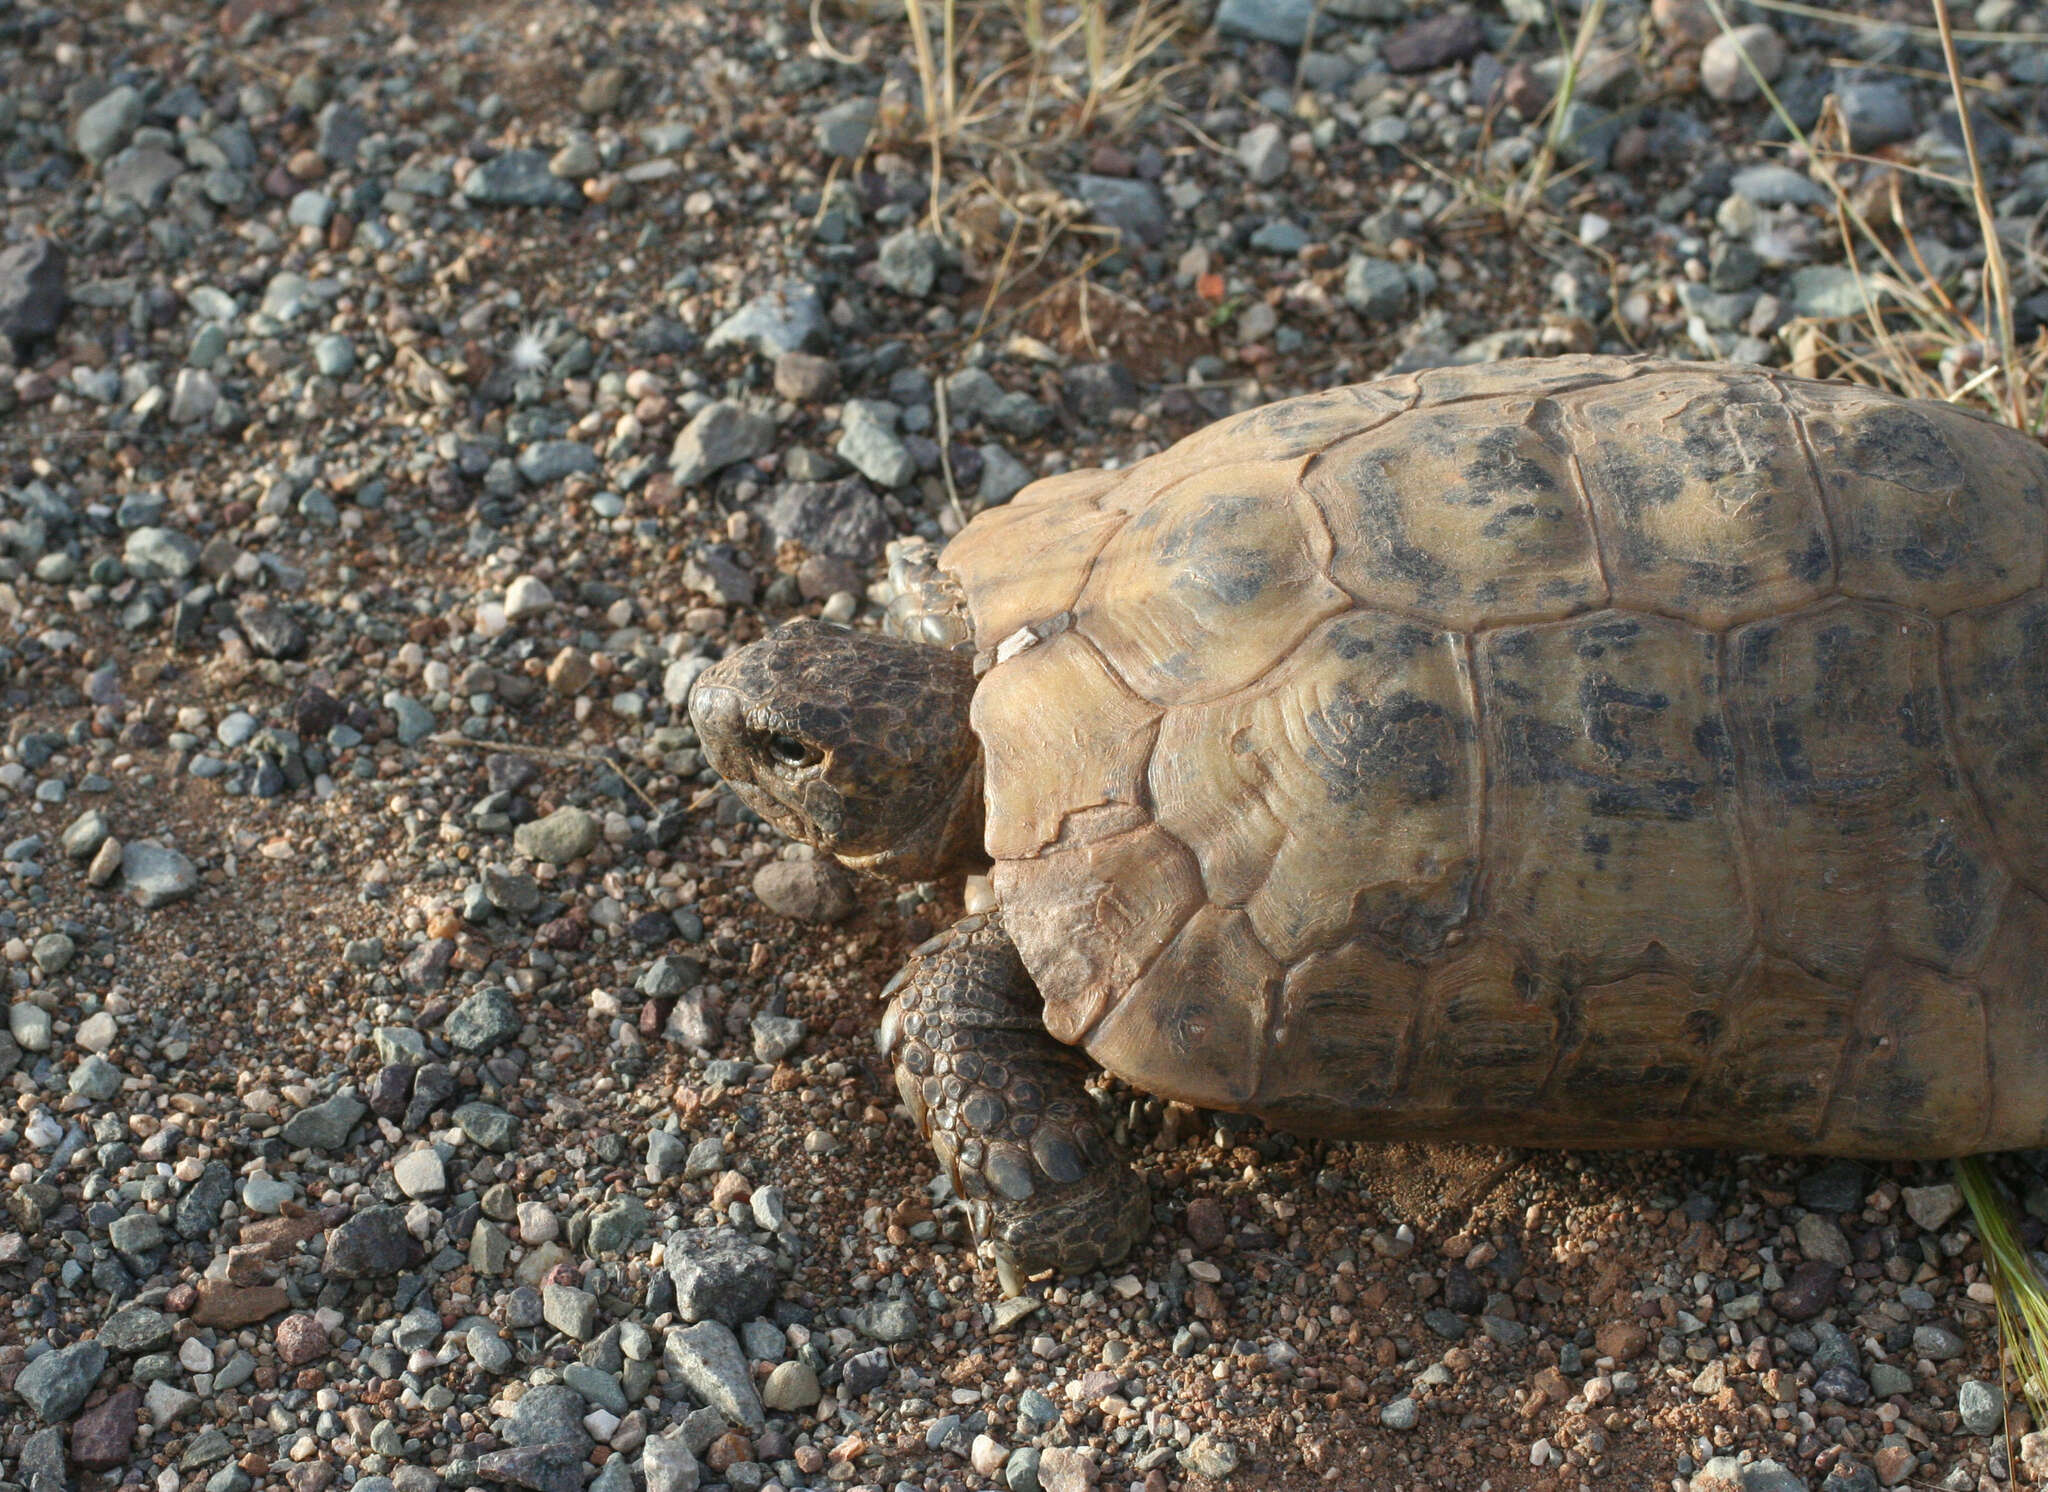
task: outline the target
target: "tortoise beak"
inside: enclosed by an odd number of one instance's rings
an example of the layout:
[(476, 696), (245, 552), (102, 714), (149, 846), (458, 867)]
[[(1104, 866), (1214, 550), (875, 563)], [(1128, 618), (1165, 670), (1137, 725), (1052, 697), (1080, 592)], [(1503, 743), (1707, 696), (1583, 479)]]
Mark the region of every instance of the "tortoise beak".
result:
[(710, 765), (729, 783), (752, 781), (745, 752), (736, 749), (744, 730), (744, 703), (738, 691), (714, 681), (718, 666), (699, 676), (689, 698), (688, 707), (692, 723)]

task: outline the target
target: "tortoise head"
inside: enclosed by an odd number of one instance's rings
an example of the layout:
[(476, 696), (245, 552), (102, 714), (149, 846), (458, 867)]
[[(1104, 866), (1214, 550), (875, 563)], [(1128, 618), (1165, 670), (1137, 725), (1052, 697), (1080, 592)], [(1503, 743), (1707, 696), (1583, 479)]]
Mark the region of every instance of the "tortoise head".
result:
[(970, 661), (952, 651), (800, 618), (734, 653), (701, 674), (690, 697), (690, 714), (709, 762), (745, 804), (788, 836), (810, 843), (849, 866), (901, 879), (923, 879), (977, 853), (982, 823), (980, 754), (968, 720), (974, 682)]

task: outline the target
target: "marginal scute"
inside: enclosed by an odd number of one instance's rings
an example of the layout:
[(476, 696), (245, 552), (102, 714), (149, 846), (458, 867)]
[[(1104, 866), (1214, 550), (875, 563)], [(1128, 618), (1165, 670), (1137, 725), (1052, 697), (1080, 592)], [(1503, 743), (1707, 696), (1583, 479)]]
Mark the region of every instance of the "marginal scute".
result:
[(1952, 727), (1956, 750), (2002, 848), (2021, 876), (2036, 888), (2048, 887), (2048, 793), (2043, 790), (2044, 771), (2048, 771), (2048, 598), (2037, 591), (2001, 605), (1952, 615), (1943, 624), (1948, 697), (1955, 712)]
[(1121, 999), (1111, 1006), (1087, 1038), (1086, 1049), (1098, 1062), (1150, 1094), (1202, 1107), (1242, 1109), (1253, 1099), (1265, 1059), (1270, 1005), (1282, 977), (1280, 966), (1259, 946), (1243, 913), (1204, 905)]
[(1312, 509), (1266, 465), (1232, 465), (1194, 476), (1125, 524), (1100, 554), (1076, 609), (1076, 626), (1099, 647), (1119, 677), (1143, 698), (1161, 706), (1199, 702), (1235, 691), (1264, 673), (1322, 619), (1346, 608), (1346, 598), (1323, 574), (1328, 545)]
[(1982, 1103), (1992, 1122), (1976, 1147), (1989, 1151), (2034, 1147), (2048, 1130), (2048, 1029), (2048, 1002), (2041, 997), (2044, 951), (2048, 949), (2048, 901), (2032, 891), (2016, 888), (2008, 898), (1989, 951), (1975, 979), (1983, 1000), (1990, 1077)]
[(1124, 996), (1203, 902), (1198, 869), (1192, 856), (1155, 825), (1025, 859), (998, 859), (991, 876), (1004, 909), (1004, 923), (1045, 998), (1045, 1026), (1057, 1039), (1071, 1043), (1083, 1039), (1109, 1007)]
[(1181, 707), (1166, 714), (1148, 772), (1149, 793), (1159, 822), (1197, 854), (1210, 900), (1247, 909), (1263, 944), (1284, 963), (1366, 929), (1392, 950), (1418, 956), (1435, 952), (1471, 912), (1478, 773), (1477, 747), (1459, 639), (1391, 617), (1352, 612), (1319, 626), (1267, 681), (1211, 704)]
[(1713, 630), (1797, 608), (1827, 596), (1833, 581), (1833, 559), (1819, 493), (1794, 415), (1767, 376), (1728, 376), (1712, 382), (1675, 374), (1561, 397), (1599, 534), (1614, 605), (1673, 615)]
[(1906, 1154), (1965, 1153), (1982, 1148), (1978, 1141), (1992, 1105), (1984, 1002), (1976, 985), (1897, 958), (1885, 958), (1869, 971), (1854, 1005), (1854, 1016), (1837, 1095), (1827, 1114), (1828, 1138), (1867, 1149), (1892, 1148)]
[(2041, 583), (2048, 548), (2048, 452), (1961, 410), (1928, 401), (1902, 402), (1863, 389), (1803, 383), (1788, 386), (1811, 438), (1835, 537), (1841, 590), (1847, 595), (1889, 601), (1937, 615), (2009, 599)]
[(1668, 971), (1647, 971), (1575, 991), (1568, 1038), (1545, 1093), (1550, 1105), (1584, 1119), (1584, 1139), (1590, 1143), (1610, 1134), (1621, 1134), (1645, 1119), (1672, 1119), (1682, 1113), (1687, 1097), (1704, 1073), (1717, 1025), (1717, 996)]
[(1698, 1143), (1744, 1144), (1761, 1125), (1767, 1124), (1776, 1149), (1807, 1149), (1821, 1139), (1843, 1049), (1852, 1029), (1854, 993), (1816, 978), (1790, 961), (1768, 956), (1755, 960), (1720, 1003), (1711, 1053), (1701, 1077), (1686, 1101), (1680, 1132), (1698, 1135)]
[(1507, 1133), (1514, 1115), (1530, 1112), (1543, 1090), (1561, 1035), (1560, 990), (1555, 980), (1529, 965), (1521, 949), (1488, 934), (1471, 940), (1427, 968), (1421, 998), (1422, 1006), (1405, 1107), (1423, 1117), (1429, 1132), (1450, 1136), (1483, 1132), (1489, 1124), (1495, 1132)]
[(1753, 941), (1743, 881), (1733, 759), (1723, 728), (1717, 685), (1717, 639), (1670, 618), (1601, 611), (1564, 623), (1501, 629), (1479, 637), (1475, 655), (1489, 777), (1484, 894), (1496, 930), (1589, 982), (1604, 983), (1648, 967), (1669, 966), (1687, 980), (1727, 979), (1736, 971)]
[(1566, 392), (1580, 387), (1630, 382), (1659, 372), (1686, 369), (1691, 365), (1647, 359), (1620, 359), (1608, 356), (1570, 355), (1534, 360), (1509, 360), (1488, 364), (1455, 365), (1424, 370), (1412, 376), (1422, 407), (1496, 396), (1527, 398)]
[(1424, 975), (1419, 964), (1396, 959), (1374, 940), (1361, 939), (1301, 959), (1288, 970), (1272, 1037), (1273, 1051), (1257, 1101), (1261, 1111), (1286, 1114), (1290, 1125), (1335, 1133), (1354, 1132), (1397, 1097), (1407, 1068)]
[(984, 749), (987, 852), (997, 859), (1030, 855), (1056, 840), (1070, 815), (1107, 805), (1142, 806), (1144, 771), (1159, 710), (1133, 697), (1109, 674), (1096, 650), (1070, 631), (1024, 651), (989, 672), (973, 698), (969, 720)]
[(939, 565), (959, 582), (981, 647), (992, 647), (1020, 628), (1056, 616), (1073, 605), (1098, 554), (1125, 520), (1119, 513), (1096, 511), (1090, 504), (1048, 501), (1022, 506), (1014, 502), (983, 514), (944, 550)]
[(1327, 450), (1310, 464), (1304, 483), (1327, 523), (1335, 545), (1329, 573), (1361, 606), (1413, 616), (1435, 625), (1466, 631), (1516, 621), (1555, 619), (1606, 604), (1595, 539), (1553, 402), (1507, 397), (1489, 404), (1425, 409)]
[(1949, 744), (1935, 624), (1923, 617), (1863, 602), (1845, 601), (1740, 628), (1728, 638), (1727, 714), (1740, 761), (1744, 823), (1758, 873), (1755, 888), (1766, 944), (1837, 984), (1854, 985), (1881, 942), (1935, 969), (1966, 973), (1980, 959), (2011, 879), (1976, 812)]

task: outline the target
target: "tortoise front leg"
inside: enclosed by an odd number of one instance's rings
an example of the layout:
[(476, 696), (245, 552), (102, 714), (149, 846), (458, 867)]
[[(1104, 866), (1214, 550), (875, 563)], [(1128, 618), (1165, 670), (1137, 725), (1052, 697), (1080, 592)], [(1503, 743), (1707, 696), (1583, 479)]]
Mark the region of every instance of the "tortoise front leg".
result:
[(921, 946), (884, 993), (892, 996), (880, 1031), (882, 1052), (894, 1060), (898, 1089), (966, 1205), (977, 1240), (988, 1244), (1007, 1271), (1081, 1273), (1118, 1261), (1151, 1228), (1147, 1186), (1103, 1132), (1083, 1083), (1090, 1068), (1083, 1057), (1045, 1032), (1038, 993), (997, 915), (975, 915)]

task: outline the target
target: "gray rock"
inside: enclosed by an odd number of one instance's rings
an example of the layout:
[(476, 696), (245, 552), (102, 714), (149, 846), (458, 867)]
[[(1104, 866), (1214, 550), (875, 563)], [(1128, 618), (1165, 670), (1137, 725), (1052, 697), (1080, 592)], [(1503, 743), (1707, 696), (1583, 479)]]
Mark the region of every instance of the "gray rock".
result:
[(774, 1297), (776, 1287), (775, 1256), (731, 1228), (685, 1230), (669, 1234), (665, 1246), (666, 1269), (675, 1287), (677, 1312), (686, 1321), (714, 1320), (729, 1326), (762, 1313)]
[(69, 303), (66, 285), (67, 258), (60, 244), (39, 234), (0, 252), (0, 335), (9, 339), (19, 360), (25, 361), (32, 345), (56, 332)]
[(187, 367), (179, 370), (174, 381), (168, 417), (175, 424), (194, 424), (208, 419), (218, 406), (220, 397), (219, 386), (212, 373), (202, 368)]
[(543, 818), (521, 825), (514, 831), (514, 848), (521, 856), (555, 865), (565, 865), (590, 853), (599, 844), (602, 828), (594, 815), (579, 807), (565, 806)]
[(469, 1140), (485, 1150), (502, 1153), (510, 1149), (518, 1132), (519, 1120), (506, 1110), (488, 1103), (470, 1102), (460, 1106), (454, 1111), (453, 1118)]
[(835, 450), (839, 457), (879, 486), (890, 489), (904, 487), (917, 473), (917, 462), (893, 430), (898, 415), (895, 406), (882, 401), (855, 399), (846, 401), (842, 411), (842, 432)]
[(1784, 42), (1772, 25), (1754, 23), (1719, 32), (1704, 47), (1699, 64), (1700, 85), (1711, 97), (1724, 102), (1743, 102), (1757, 97), (1760, 91), (1756, 75), (1760, 74), (1765, 83), (1774, 82), (1782, 70), (1787, 56)]
[(1801, 1251), (1810, 1259), (1845, 1267), (1853, 1262), (1853, 1253), (1839, 1226), (1832, 1220), (1818, 1213), (1809, 1212), (1802, 1215), (1795, 1225), (1795, 1232)]
[(586, 1253), (593, 1259), (624, 1252), (645, 1233), (650, 1220), (649, 1208), (640, 1199), (629, 1194), (617, 1196), (600, 1205), (591, 1212), (585, 1246)]
[(1963, 1195), (1955, 1184), (1941, 1183), (1924, 1187), (1907, 1187), (1902, 1190), (1902, 1198), (1908, 1214), (1917, 1225), (1927, 1232), (1937, 1232), (1946, 1226), (1963, 1207)]
[(129, 568), (146, 577), (184, 578), (190, 575), (198, 563), (201, 546), (187, 535), (159, 527), (145, 525), (132, 530), (125, 541), (123, 557)]
[(1911, 1393), (1915, 1385), (1912, 1374), (1892, 1363), (1878, 1363), (1871, 1366), (1867, 1376), (1870, 1388), (1880, 1399)]
[(1763, 206), (1796, 205), (1823, 205), (1832, 200), (1827, 189), (1803, 173), (1773, 161), (1748, 166), (1736, 172), (1730, 182), (1730, 193)]
[(356, 368), (357, 356), (353, 341), (345, 335), (336, 332), (315, 337), (311, 349), (317, 371), (323, 376), (336, 379), (345, 377)]
[(1084, 174), (1075, 179), (1075, 194), (1091, 208), (1096, 219), (1129, 235), (1145, 246), (1155, 246), (1164, 239), (1168, 226), (1165, 201), (1156, 186), (1145, 180)]
[(1862, 316), (1871, 300), (1882, 301), (1883, 297), (1879, 289), (1846, 265), (1808, 265), (1793, 272), (1790, 278), (1790, 301), (1794, 314), (1827, 318)]
[(585, 1341), (596, 1335), (598, 1315), (597, 1300), (594, 1294), (576, 1287), (557, 1283), (547, 1283), (542, 1288), (543, 1311), (546, 1322), (576, 1341)]
[(111, 835), (111, 826), (105, 814), (95, 808), (82, 814), (61, 834), (59, 845), (66, 858), (75, 861), (88, 861)]
[(1958, 1411), (1964, 1427), (1969, 1433), (1982, 1436), (1997, 1433), (2004, 1424), (2004, 1395), (1997, 1385), (1969, 1378), (1960, 1384), (1958, 1394)]
[(592, 1441), (581, 1421), (587, 1409), (584, 1397), (573, 1388), (564, 1383), (530, 1386), (505, 1420), (504, 1438), (515, 1445), (569, 1444), (578, 1448), (579, 1455), (591, 1449)]
[(144, 117), (144, 105), (139, 91), (132, 86), (122, 85), (114, 88), (80, 113), (73, 127), (73, 141), (79, 153), (89, 161), (96, 163), (104, 161), (125, 145)]
[(879, 1346), (860, 1352), (850, 1354), (841, 1360), (842, 1381), (848, 1392), (857, 1397), (870, 1393), (887, 1381), (893, 1373), (892, 1359), (886, 1346)]
[(109, 1239), (116, 1250), (124, 1254), (139, 1256), (146, 1255), (163, 1244), (168, 1235), (162, 1221), (154, 1215), (145, 1211), (134, 1211), (116, 1219), (109, 1228)]
[(403, 1211), (395, 1207), (381, 1206), (361, 1209), (328, 1233), (323, 1272), (330, 1277), (344, 1280), (389, 1278), (417, 1263), (421, 1248), (405, 1226)]
[(1280, 125), (1269, 121), (1255, 126), (1240, 136), (1234, 153), (1255, 186), (1268, 186), (1278, 181), (1286, 174), (1291, 158), (1286, 134)]
[(752, 1044), (756, 1060), (770, 1065), (779, 1062), (793, 1053), (803, 1042), (806, 1033), (803, 1021), (790, 1017), (763, 1014), (755, 1016), (751, 1023)]
[(121, 1090), (124, 1079), (120, 1069), (101, 1055), (91, 1054), (86, 1057), (72, 1073), (68, 1085), (70, 1093), (96, 1103), (111, 1101)]
[(705, 481), (727, 466), (752, 459), (772, 449), (776, 440), (776, 425), (773, 416), (722, 399), (703, 406), (676, 437), (669, 462), (674, 479), (681, 486)]
[(873, 1340), (887, 1345), (909, 1340), (916, 1336), (920, 1328), (915, 1310), (909, 1302), (900, 1298), (887, 1298), (866, 1303), (853, 1311), (853, 1326)]
[(749, 1373), (745, 1359), (731, 1328), (719, 1321), (709, 1320), (668, 1332), (664, 1346), (664, 1360), (668, 1368), (706, 1404), (749, 1433), (758, 1433), (765, 1428), (765, 1413)]
[(116, 1313), (101, 1326), (95, 1339), (111, 1353), (131, 1356), (164, 1351), (174, 1341), (175, 1321), (162, 1312), (146, 1306), (130, 1306)]
[(679, 1427), (663, 1435), (650, 1437), (645, 1443), (642, 1456), (642, 1471), (646, 1484), (646, 1492), (697, 1492), (701, 1474), (697, 1459)]
[(1341, 290), (1348, 305), (1368, 320), (1376, 322), (1389, 320), (1399, 315), (1407, 305), (1411, 287), (1407, 274), (1398, 264), (1363, 254), (1354, 254), (1346, 263)]
[(655, 1129), (649, 1133), (647, 1171), (650, 1179), (657, 1182), (678, 1174), (682, 1171), (687, 1153), (687, 1147), (682, 1139), (671, 1130)]
[(108, 1351), (96, 1341), (89, 1340), (45, 1353), (23, 1368), (15, 1382), (14, 1391), (45, 1424), (55, 1424), (70, 1420), (82, 1406), (108, 1360)]
[(755, 874), (753, 889), (763, 906), (775, 914), (817, 926), (840, 921), (852, 914), (857, 904), (850, 875), (837, 862), (828, 860), (771, 861)]
[(686, 560), (683, 575), (685, 586), (711, 597), (718, 605), (751, 605), (756, 593), (756, 583), (740, 552), (730, 544), (718, 542), (695, 546)]
[(489, 1481), (506, 1483), (540, 1492), (582, 1492), (582, 1465), (587, 1452), (575, 1444), (561, 1443), (523, 1444), (478, 1456), (476, 1463), (477, 1474)]
[(154, 211), (162, 205), (172, 183), (184, 170), (182, 161), (169, 151), (155, 146), (134, 146), (120, 151), (102, 166), (102, 189), (109, 198), (129, 202), (146, 212)]
[(1961, 1357), (1967, 1350), (1967, 1344), (1960, 1334), (1947, 1326), (1937, 1323), (1927, 1323), (1914, 1328), (1912, 1339), (1913, 1351), (1919, 1356), (1938, 1362)]
[(787, 279), (751, 300), (715, 328), (704, 344), (706, 352), (716, 352), (728, 347), (751, 348), (772, 359), (787, 351), (824, 351), (828, 338), (828, 323), (823, 302), (816, 289), (801, 280)]
[(581, 1362), (566, 1364), (562, 1373), (564, 1383), (578, 1392), (589, 1402), (622, 1417), (628, 1412), (628, 1401), (616, 1375)]
[(984, 503), (994, 506), (1008, 501), (1034, 480), (1034, 472), (1001, 445), (987, 444), (980, 448), (983, 465), (977, 493)]
[(554, 175), (549, 166), (547, 153), (535, 148), (512, 149), (476, 166), (463, 182), (463, 195), (471, 201), (484, 205), (576, 207), (583, 203), (583, 194), (575, 185)]
[(862, 477), (850, 477), (832, 482), (788, 482), (779, 485), (759, 511), (762, 519), (777, 542), (797, 542), (811, 554), (840, 556), (864, 567), (879, 560), (896, 531), (877, 495)]
[(505, 1373), (514, 1363), (515, 1349), (492, 1326), (480, 1324), (470, 1328), (464, 1339), (465, 1347), (473, 1361), (486, 1372), (495, 1376)]
[(433, 732), (436, 725), (436, 717), (431, 709), (409, 696), (394, 696), (392, 707), (396, 720), (396, 736), (402, 746), (415, 745)]
[(935, 283), (940, 266), (939, 246), (932, 236), (914, 228), (906, 228), (883, 240), (877, 250), (876, 273), (886, 286), (910, 298), (921, 300), (929, 295)]
[(282, 1128), (282, 1137), (288, 1145), (326, 1151), (338, 1150), (345, 1142), (351, 1130), (367, 1113), (367, 1106), (352, 1088), (344, 1088), (324, 1102), (302, 1110), (292, 1116)]
[(1223, 0), (1216, 12), (1215, 25), (1219, 33), (1248, 40), (1269, 42), (1284, 48), (1298, 48), (1311, 38), (1310, 28), (1316, 21), (1317, 7), (1313, 0)]
[(858, 157), (866, 147), (877, 110), (877, 100), (870, 98), (854, 98), (835, 104), (819, 112), (812, 121), (819, 147), (829, 156), (850, 160)]
[(1849, 149), (1860, 153), (1912, 138), (1921, 129), (1921, 116), (1910, 89), (1902, 82), (1882, 79), (1842, 78), (1834, 89), (1840, 113), (1849, 134)]
[(600, 464), (596, 452), (584, 441), (562, 439), (536, 442), (522, 450), (516, 461), (518, 470), (528, 483), (538, 486), (560, 480), (572, 475), (597, 471)]
[(442, 1029), (449, 1042), (459, 1050), (471, 1054), (485, 1053), (516, 1037), (523, 1023), (510, 994), (503, 987), (487, 986), (464, 1000), (447, 1016)]

